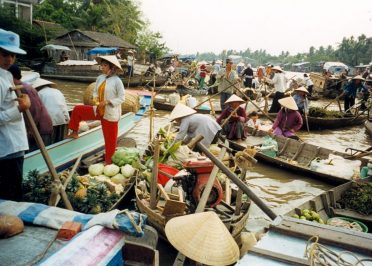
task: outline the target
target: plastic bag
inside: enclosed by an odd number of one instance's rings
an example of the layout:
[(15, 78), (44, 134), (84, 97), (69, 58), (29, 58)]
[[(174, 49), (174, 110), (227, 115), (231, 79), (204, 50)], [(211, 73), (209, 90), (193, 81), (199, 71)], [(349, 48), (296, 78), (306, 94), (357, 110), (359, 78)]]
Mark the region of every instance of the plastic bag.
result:
[(328, 159), (322, 159), (324, 160), (316, 159), (313, 160), (310, 165), (310, 169), (314, 171), (332, 175), (343, 178), (348, 179), (352, 179), (355, 177), (359, 176), (361, 161), (359, 160), (349, 160), (337, 155), (329, 154)]
[(277, 141), (269, 136), (266, 136), (263, 138), (264, 140), (260, 148), (260, 151), (264, 154), (271, 157), (276, 157), (278, 150), (278, 146)]

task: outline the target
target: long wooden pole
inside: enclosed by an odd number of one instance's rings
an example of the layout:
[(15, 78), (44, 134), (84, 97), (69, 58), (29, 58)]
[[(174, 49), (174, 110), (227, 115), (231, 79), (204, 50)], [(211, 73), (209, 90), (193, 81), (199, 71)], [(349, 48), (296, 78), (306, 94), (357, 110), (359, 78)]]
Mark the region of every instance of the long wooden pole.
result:
[(232, 113), (231, 111), (231, 113), (224, 121), (221, 125), (221, 128), (223, 128), (223, 127), (229, 120), (234, 114), (236, 114), (237, 111), (240, 107), (240, 105), (236, 107), (233, 111)]
[(157, 194), (157, 186), (158, 168), (159, 154), (160, 146), (159, 141), (160, 140), (156, 139), (154, 141), (154, 153), (153, 162), (152, 177), (150, 187), (150, 207), (151, 209), (155, 209), (157, 204), (156, 200)]
[[(70, 210), (73, 210), (72, 206), (64, 189), (55, 168), (49, 155), (45, 147), (45, 145), (40, 135), (30, 111), (27, 108), (24, 112), (29, 123), (31, 127), (31, 131), (34, 137), (36, 142), (40, 149), (41, 153), (54, 180), (55, 191), (56, 196), (52, 193), (49, 203), (50, 206), (54, 206), (57, 199), (57, 195), (60, 194), (64, 203), (66, 208)], [(21, 92), (18, 90), (23, 87), (18, 85), (15, 89), (16, 96), (21, 98)]]
[(274, 220), (277, 216), (261, 199), (252, 192), (246, 184), (245, 184), (220, 161), (201, 143), (199, 141), (196, 145), (213, 163), (219, 167), (221, 171), (239, 187), (243, 192), (249, 196), (252, 201), (254, 201), (261, 210), (270, 217), (270, 219)]

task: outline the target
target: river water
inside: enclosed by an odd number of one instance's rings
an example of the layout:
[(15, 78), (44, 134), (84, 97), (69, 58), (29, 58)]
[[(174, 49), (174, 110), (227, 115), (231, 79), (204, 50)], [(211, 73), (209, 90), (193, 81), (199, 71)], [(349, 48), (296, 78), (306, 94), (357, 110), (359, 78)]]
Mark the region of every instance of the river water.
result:
[[(314, 197), (331, 188), (329, 185), (313, 179), (277, 168), (272, 167), (258, 163), (248, 174), (249, 179), (248, 183), (251, 189), (272, 208), (275, 213), (279, 214), (283, 214), (304, 202)], [(356, 127), (332, 130), (305, 132), (300, 132), (299, 135), (304, 141), (337, 150), (342, 151), (349, 147), (365, 149), (372, 145), (372, 140), (368, 138), (364, 131), (364, 126), (356, 126)], [(73, 103), (78, 103), (82, 102), (84, 91), (89, 84), (54, 80), (57, 84), (59, 89), (63, 92), (68, 102)], [(128, 137), (134, 138), (140, 148), (145, 148), (148, 144), (150, 119), (148, 113), (133, 129), (128, 135)], [(253, 205), (250, 211), (250, 217), (246, 229), (253, 231), (257, 231), (269, 224), (270, 220), (257, 206)], [(161, 127), (165, 126), (169, 121), (167, 118), (169, 113), (162, 111), (155, 111), (154, 128), (155, 132)], [(328, 101), (317, 101), (312, 104), (320, 106), (325, 105)], [(170, 247), (165, 245), (165, 252), (174, 255)], [(214, 99), (214, 104), (218, 103), (218, 99)], [(168, 257), (164, 262), (173, 259)], [(161, 258), (165, 255), (161, 254)]]

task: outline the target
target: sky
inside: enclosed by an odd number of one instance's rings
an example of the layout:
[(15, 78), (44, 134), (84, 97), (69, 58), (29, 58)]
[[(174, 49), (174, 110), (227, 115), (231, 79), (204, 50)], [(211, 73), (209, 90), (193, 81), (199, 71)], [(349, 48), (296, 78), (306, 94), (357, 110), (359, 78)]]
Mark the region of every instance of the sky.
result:
[(317, 47), (331, 45), (335, 47), (342, 41), (343, 37), (359, 36), (364, 33), (367, 37), (372, 37), (372, 0), (366, 0), (218, 0), (137, 0), (145, 17), (150, 22), (150, 30), (161, 33), (166, 44), (173, 52), (183, 54), (194, 54), (198, 52), (210, 52), (219, 53), (223, 50), (245, 50), (249, 48), (253, 50), (265, 49), (270, 54), (277, 55), (284, 51), (289, 51), (291, 55), (308, 51), (311, 46)]

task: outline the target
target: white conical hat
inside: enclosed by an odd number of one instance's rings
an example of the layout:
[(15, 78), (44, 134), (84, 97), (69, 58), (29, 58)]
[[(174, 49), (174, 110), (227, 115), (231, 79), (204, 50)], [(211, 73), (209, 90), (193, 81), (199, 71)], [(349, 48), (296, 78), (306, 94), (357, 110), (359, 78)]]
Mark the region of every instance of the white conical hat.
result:
[(104, 56), (98, 56), (94, 59), (99, 63), (97, 64), (101, 64), (102, 59), (103, 60), (107, 61), (111, 63), (115, 66), (121, 71), (123, 71), (121, 66), (120, 63), (115, 55), (108, 55)]
[(235, 241), (216, 213), (212, 212), (204, 212), (177, 217), (172, 219), (166, 224), (165, 231), (167, 238), (174, 247), (187, 257), (195, 261), (208, 265), (229, 265), (235, 263), (239, 258), (239, 248)]
[(245, 101), (241, 98), (238, 96), (234, 94), (232, 96), (228, 98), (225, 102), (225, 104), (228, 103), (235, 102), (239, 102), (244, 103)]
[(295, 101), (292, 97), (287, 97), (285, 98), (279, 99), (278, 101), (282, 106), (292, 110), (298, 110), (298, 107)]
[(50, 87), (55, 87), (56, 85), (56, 84), (52, 82), (41, 78), (38, 78), (32, 82), (32, 86), (35, 90), (36, 89), (43, 86), (48, 85), (50, 85)]
[(282, 72), (283, 72), (283, 71), (280, 66), (276, 66), (272, 67), (272, 70), (276, 70)]
[(302, 86), (298, 88), (293, 91), (301, 91), (306, 93), (309, 94), (309, 91), (304, 87)]
[(360, 75), (358, 75), (352, 78), (354, 80), (358, 80), (365, 81), (365, 79)]
[(178, 103), (173, 110), (170, 115), (169, 119), (172, 121), (178, 118), (180, 118), (196, 113), (196, 110), (193, 109), (181, 103)]

